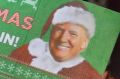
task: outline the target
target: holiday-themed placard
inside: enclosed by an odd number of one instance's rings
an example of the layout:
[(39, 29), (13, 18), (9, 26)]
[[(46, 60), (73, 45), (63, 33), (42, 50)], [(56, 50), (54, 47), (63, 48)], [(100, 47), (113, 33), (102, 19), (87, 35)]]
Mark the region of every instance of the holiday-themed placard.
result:
[(0, 79), (72, 79), (101, 79), (115, 44), (117, 38), (120, 31), (120, 14), (116, 12), (110, 10), (96, 5), (91, 3), (80, 0), (0, 0)]

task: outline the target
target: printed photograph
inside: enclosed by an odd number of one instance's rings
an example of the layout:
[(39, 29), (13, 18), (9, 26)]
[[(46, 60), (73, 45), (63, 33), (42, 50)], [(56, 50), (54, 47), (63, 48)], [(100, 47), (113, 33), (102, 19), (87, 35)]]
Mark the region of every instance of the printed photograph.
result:
[[(107, 1), (103, 3), (97, 4), (100, 2), (95, 0), (91, 0), (88, 2), (86, 2), (90, 0), (51, 0), (49, 2), (45, 0), (0, 0), (0, 79), (4, 77), (5, 79), (9, 78), (14, 79), (111, 79), (118, 78), (119, 70), (117, 69), (119, 65), (116, 63), (116, 59), (119, 58), (117, 54), (113, 57), (115, 45), (120, 31), (120, 13), (111, 10), (106, 8), (104, 8)], [(97, 3), (96, 4), (90, 3), (91, 2)]]
[[(73, 79), (100, 79), (102, 78), (100, 74), (91, 66), (81, 54), (89, 45), (90, 40), (94, 37), (96, 28), (95, 18), (93, 14), (87, 10), (86, 6), (82, 3), (78, 2), (71, 2), (61, 6), (52, 12), (50, 16), (51, 16), (46, 23), (50, 22), (50, 23), (52, 26), (51, 34), (50, 35), (49, 42), (44, 41), (42, 38), (35, 38), (30, 41), (29, 44), (26, 44), (15, 50), (11, 53), (10, 57), (23, 62), (30, 65), (31, 66), (47, 71), (52, 73), (57, 74), (63, 75), (69, 77)], [(47, 28), (51, 25), (47, 25), (43, 27), (43, 30), (41, 36), (42, 37), (46, 31), (44, 28)]]

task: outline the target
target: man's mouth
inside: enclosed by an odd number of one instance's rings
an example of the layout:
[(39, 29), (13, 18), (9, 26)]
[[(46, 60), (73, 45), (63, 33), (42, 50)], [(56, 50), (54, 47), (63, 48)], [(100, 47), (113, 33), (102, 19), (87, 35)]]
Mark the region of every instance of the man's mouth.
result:
[(56, 46), (58, 47), (57, 48), (63, 51), (66, 51), (70, 49), (70, 46), (67, 44), (60, 44)]

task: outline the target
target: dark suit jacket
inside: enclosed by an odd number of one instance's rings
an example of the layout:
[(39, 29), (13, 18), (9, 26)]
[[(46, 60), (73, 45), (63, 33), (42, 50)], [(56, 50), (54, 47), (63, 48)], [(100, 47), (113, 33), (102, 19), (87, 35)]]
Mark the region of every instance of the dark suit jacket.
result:
[[(71, 68), (65, 68), (58, 72), (58, 74), (69, 77), (73, 79), (102, 79), (102, 77), (96, 72), (94, 68), (92, 68), (90, 64), (86, 61), (82, 62), (84, 63), (78, 64), (78, 65)], [(29, 54), (28, 47), (28, 45), (23, 45), (23, 46), (17, 49), (11, 53), (10, 57), (14, 58), (14, 59), (19, 61), (22, 62), (26, 63), (26, 64), (30, 65), (31, 61), (32, 63), (32, 58), (35, 58), (33, 57)]]

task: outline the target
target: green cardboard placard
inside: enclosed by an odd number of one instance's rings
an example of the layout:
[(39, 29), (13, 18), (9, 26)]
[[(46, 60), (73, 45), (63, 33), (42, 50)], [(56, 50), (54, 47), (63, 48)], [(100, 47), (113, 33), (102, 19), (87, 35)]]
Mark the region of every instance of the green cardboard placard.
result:
[[(98, 6), (94, 4), (79, 0), (30, 0), (0, 0), (0, 79), (64, 79), (68, 78), (69, 79), (69, 76), (59, 75), (53, 74), (38, 68), (33, 67), (27, 64), (23, 61), (19, 61), (13, 58), (9, 57), (13, 51), (28, 43), (32, 40), (36, 38), (40, 38), (40, 35), (42, 31), (43, 26), (45, 25), (51, 13), (59, 7), (69, 2), (75, 2), (73, 1), (82, 2), (86, 6), (87, 10), (91, 12), (94, 16), (95, 17), (96, 29), (94, 37), (91, 39), (86, 50), (81, 53), (81, 54), (90, 65), (102, 76), (104, 72), (109, 59), (120, 31), (120, 13), (115, 12), (105, 8)], [(44, 42), (49, 42), (52, 26), (53, 25), (49, 25), (50, 27), (47, 31), (43, 37)]]

